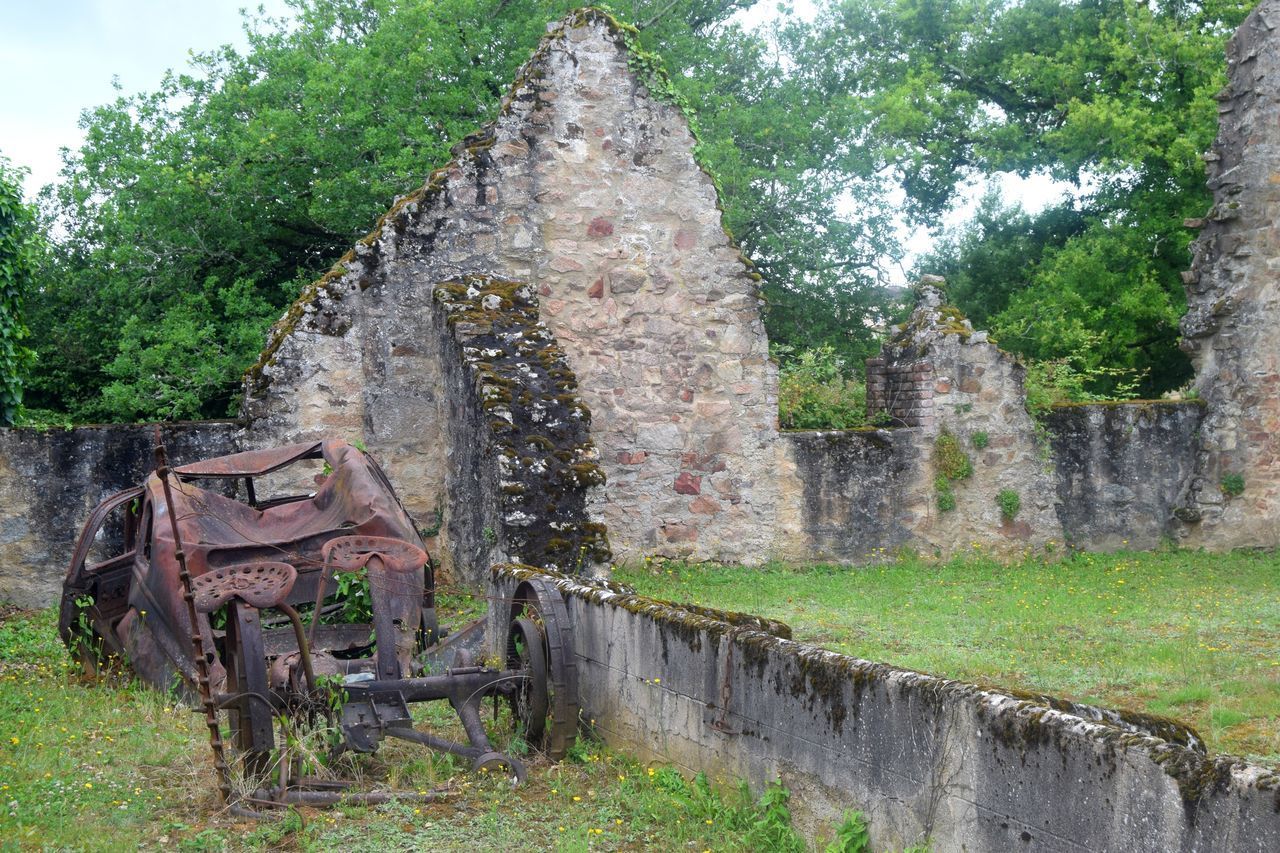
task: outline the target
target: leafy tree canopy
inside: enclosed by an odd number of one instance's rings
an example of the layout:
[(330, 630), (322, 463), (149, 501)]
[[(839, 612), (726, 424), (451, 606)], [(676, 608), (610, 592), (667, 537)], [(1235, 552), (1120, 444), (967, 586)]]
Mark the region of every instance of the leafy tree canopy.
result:
[(1004, 346), (1040, 360), (1080, 355), (1088, 340), (1087, 364), (1129, 369), (1144, 376), (1138, 390), (1149, 394), (1178, 385), (1190, 376), (1189, 365), (1176, 347), (1177, 321), (1186, 306), (1178, 272), (1188, 267), (1190, 234), (1180, 223), (1205, 211), (1210, 203), (1200, 154), (1210, 147), (1217, 128), (1214, 94), (1225, 82), (1223, 44), (1253, 4), (1236, 0), (1149, 0), (1022, 0), (886, 0), (851, 0), (833, 10), (830, 24), (849, 60), (850, 75), (874, 77), (865, 94), (876, 120), (870, 134), (906, 190), (908, 211), (917, 221), (930, 222), (951, 201), (961, 180), (977, 174), (1040, 172), (1077, 186), (1077, 205), (1049, 209), (1034, 218), (987, 203), (961, 235), (952, 235), (919, 268), (959, 277), (956, 296), (961, 307), (992, 327)]
[[(242, 53), (228, 47), (194, 56), (189, 72), (167, 75), (158, 91), (121, 97), (82, 116), (86, 144), (66, 155), (62, 178), (42, 199), (60, 249), (31, 318), (40, 328), (41, 367), (31, 386), (36, 405), (83, 419), (218, 417), (235, 409), (241, 370), (253, 361), (267, 326), (300, 288), (339, 257), (399, 195), (419, 185), (431, 168), (448, 160), (449, 145), (495, 117), (501, 95), (549, 22), (578, 4), (545, 0), (293, 0), (290, 20), (250, 19), (249, 48)], [(813, 65), (788, 66), (781, 52), (805, 49), (805, 30), (797, 25), (770, 42), (744, 32), (727, 19), (751, 0), (639, 0), (621, 4), (620, 14), (642, 26), (641, 45), (660, 52), (678, 88), (700, 113), (700, 157), (722, 184), (727, 222), (771, 278), (784, 338), (815, 334), (807, 324), (818, 322), (849, 346), (872, 348), (872, 334), (861, 322), (871, 263), (885, 249), (873, 215), (851, 225), (836, 215), (836, 197), (854, 185), (862, 153), (856, 146), (858, 114), (847, 107), (851, 98)]]
[(11, 426), (22, 409), (24, 380), (30, 368), (34, 353), (26, 343), (28, 332), (24, 319), (23, 302), (32, 285), (32, 280), (44, 246), (35, 226), (35, 210), (23, 201), (22, 186), (24, 172), (13, 167), (7, 159), (0, 155), (0, 426)]
[[(1201, 154), (1217, 130), (1212, 95), (1224, 82), (1222, 45), (1249, 7), (1241, 0), (830, 0), (811, 23), (791, 19), (763, 34), (743, 32), (730, 18), (755, 0), (624, 0), (617, 13), (640, 26), (639, 45), (662, 55), (676, 89), (698, 114), (699, 157), (720, 184), (727, 225), (766, 275), (767, 325), (782, 354), (828, 345), (841, 364), (856, 365), (877, 347), (874, 324), (885, 312), (880, 270), (898, 256), (893, 216), (932, 225), (954, 200), (961, 181), (1002, 172), (1044, 173), (1077, 186), (1075, 200), (1031, 216), (989, 200), (966, 229), (947, 237), (919, 269), (951, 276), (961, 308), (997, 333), (1003, 345), (1036, 359), (1067, 358), (1105, 394), (1115, 368), (1140, 372), (1145, 394), (1178, 385), (1190, 370), (1175, 345), (1189, 235), (1180, 223), (1208, 208)], [(501, 94), (549, 21), (575, 4), (550, 0), (293, 0), (288, 19), (249, 18), (249, 48), (196, 54), (188, 72), (168, 75), (156, 92), (127, 95), (84, 114), (85, 145), (66, 155), (62, 182), (42, 194), (43, 215), (57, 243), (27, 308), (40, 360), (27, 391), (29, 404), (82, 420), (220, 416), (235, 409), (241, 369), (252, 362), (267, 326), (304, 283), (329, 266), (391, 203), (447, 158), (450, 144), (495, 117)]]

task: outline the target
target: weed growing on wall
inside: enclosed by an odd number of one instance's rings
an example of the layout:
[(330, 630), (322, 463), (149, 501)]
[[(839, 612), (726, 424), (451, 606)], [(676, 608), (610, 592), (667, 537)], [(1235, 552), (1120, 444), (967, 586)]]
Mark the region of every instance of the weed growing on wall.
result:
[(940, 475), (935, 478), (936, 502), (939, 509), (944, 512), (956, 509), (956, 498), (950, 482), (945, 476)]
[(1002, 489), (996, 497), (996, 502), (1000, 509), (1002, 518), (1007, 521), (1012, 521), (1017, 515), (1020, 509), (1021, 504), (1019, 495), (1015, 490), (1009, 489)]
[(1228, 497), (1238, 497), (1243, 494), (1245, 487), (1244, 477), (1239, 473), (1231, 472), (1223, 475), (1220, 481), (1220, 489), (1223, 494)]
[(962, 448), (958, 439), (954, 435), (944, 428), (935, 441), (932, 457), (933, 466), (937, 474), (935, 478), (936, 502), (941, 512), (955, 509), (956, 501), (952, 483), (966, 479), (974, 473), (972, 460)]
[(867, 824), (863, 814), (858, 811), (845, 812), (841, 825), (837, 827), (835, 837), (825, 848), (824, 853), (866, 853), (870, 848), (870, 840)]
[(952, 481), (967, 479), (973, 472), (973, 466), (971, 458), (963, 450), (958, 439), (944, 428), (935, 441), (933, 459), (935, 470), (943, 476)]
[(970, 439), (975, 449), (980, 450), (985, 449), (989, 443), (989, 436), (987, 432), (983, 431), (979, 431), (972, 434)]

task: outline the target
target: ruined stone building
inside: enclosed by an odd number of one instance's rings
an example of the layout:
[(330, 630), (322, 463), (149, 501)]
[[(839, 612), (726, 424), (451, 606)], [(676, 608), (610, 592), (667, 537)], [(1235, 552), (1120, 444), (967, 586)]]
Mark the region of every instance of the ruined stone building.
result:
[[(600, 11), (580, 11), (552, 27), (503, 100), (499, 118), (456, 146), (453, 160), (404, 198), (276, 324), (260, 361), (249, 371), (241, 421), (169, 429), (193, 456), (333, 435), (365, 441), (458, 577), (477, 581), (491, 563), (509, 559), (577, 571), (652, 554), (751, 565), (770, 559), (861, 562), (905, 547), (942, 556), (976, 546), (1005, 553), (1064, 544), (1081, 548), (1150, 547), (1167, 537), (1215, 548), (1280, 544), (1280, 342), (1276, 332), (1280, 191), (1280, 50), (1276, 50), (1277, 0), (1267, 0), (1250, 18), (1230, 46), (1231, 85), (1221, 94), (1222, 133), (1209, 158), (1216, 205), (1205, 219), (1187, 283), (1191, 306), (1182, 328), (1196, 364), (1200, 401), (1062, 406), (1038, 426), (1024, 410), (1023, 368), (948, 306), (941, 281), (921, 284), (915, 313), (868, 366), (869, 401), (893, 428), (783, 433), (777, 426), (777, 371), (768, 354), (757, 275), (723, 228), (714, 183), (697, 162), (688, 120), (631, 67), (627, 31)], [(32, 605), (52, 597), (71, 534), (100, 495), (140, 477), (147, 437), (127, 426), (47, 434), (12, 429), (0, 435), (1, 499), (15, 509), (5, 526), (0, 596)], [(65, 471), (54, 491), (40, 487), (48, 470)], [(959, 453), (963, 472), (947, 466)]]

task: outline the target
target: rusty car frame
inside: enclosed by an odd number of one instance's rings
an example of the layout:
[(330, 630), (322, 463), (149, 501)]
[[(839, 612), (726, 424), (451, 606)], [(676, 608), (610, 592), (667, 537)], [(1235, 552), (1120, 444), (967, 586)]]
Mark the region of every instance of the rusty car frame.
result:
[[(483, 701), (509, 705), (511, 724), (523, 742), (558, 760), (574, 741), (578, 720), (575, 656), (564, 601), (553, 585), (540, 579), (522, 583), (506, 612), (506, 658), (481, 665), (463, 647), (452, 651), (447, 669), (435, 674), (427, 661), (442, 645), (435, 604), (435, 569), (417, 529), (373, 457), (351, 443), (329, 440), (244, 452), (171, 468), (157, 436), (156, 466), (143, 485), (109, 496), (93, 510), (77, 541), (64, 583), (58, 628), (65, 644), (87, 669), (124, 664), (143, 680), (165, 690), (179, 683), (204, 709), (223, 801), (244, 810), (297, 802), (320, 805), (377, 795), (355, 795), (308, 777), (279, 751), (291, 721), (321, 712), (334, 719), (334, 751), (373, 752), (385, 736), (408, 740), (470, 760), (474, 769), (501, 770), (521, 780), (526, 772), (520, 758), (494, 750), (480, 715)], [(447, 699), (459, 715), (468, 743), (457, 743), (416, 725), (410, 704)], [(350, 610), (343, 591), (368, 595), (372, 618), (366, 622), (334, 621), (334, 611)], [(264, 486), (277, 489), (291, 468), (300, 467), (315, 489), (263, 498)], [(230, 771), (239, 763), (263, 783), (246, 794), (234, 793)], [(229, 749), (222, 736), (222, 714), (229, 724)]]

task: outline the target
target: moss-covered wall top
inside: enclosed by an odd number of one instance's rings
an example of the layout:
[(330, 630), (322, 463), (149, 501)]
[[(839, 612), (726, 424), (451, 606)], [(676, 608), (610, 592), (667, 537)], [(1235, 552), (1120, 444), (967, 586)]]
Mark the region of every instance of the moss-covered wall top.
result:
[(433, 295), (471, 379), (474, 406), (479, 406), (488, 437), (472, 436), (471, 440), (490, 442), (497, 471), (503, 551), (512, 559), (553, 569), (575, 572), (608, 562), (611, 556), (603, 524), (588, 519), (587, 491), (604, 485), (605, 476), (597, 462), (598, 453), (590, 437), (590, 413), (580, 398), (575, 377), (549, 330), (538, 319), (536, 295), (530, 285), (475, 275), (437, 285)]

